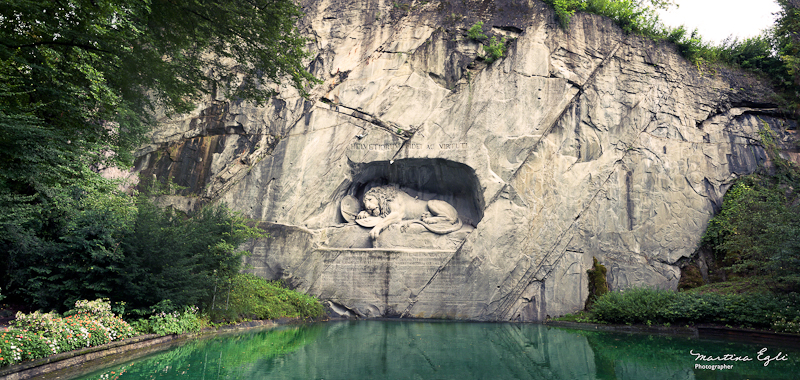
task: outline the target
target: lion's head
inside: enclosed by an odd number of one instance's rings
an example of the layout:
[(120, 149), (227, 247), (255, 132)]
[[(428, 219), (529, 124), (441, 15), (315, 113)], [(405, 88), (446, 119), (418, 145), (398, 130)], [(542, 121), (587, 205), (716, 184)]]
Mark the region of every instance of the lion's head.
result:
[(375, 216), (386, 217), (390, 212), (388, 205), (390, 201), (396, 198), (400, 191), (397, 187), (389, 185), (384, 185), (371, 188), (366, 192), (362, 198), (362, 203), (367, 207), (364, 201), (368, 197), (372, 197), (377, 200), (379, 215), (374, 214), (373, 210), (367, 210)]

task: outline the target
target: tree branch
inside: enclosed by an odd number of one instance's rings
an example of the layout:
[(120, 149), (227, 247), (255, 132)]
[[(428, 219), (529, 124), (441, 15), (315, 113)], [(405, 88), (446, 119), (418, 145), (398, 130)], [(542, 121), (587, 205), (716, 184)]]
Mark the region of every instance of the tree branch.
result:
[(51, 41), (49, 42), (36, 42), (28, 44), (15, 45), (6, 43), (4, 42), (0, 42), (3, 45), (9, 48), (21, 48), (53, 45), (60, 46), (64, 46), (77, 47), (82, 49), (107, 53), (111, 53), (111, 51), (98, 48), (88, 44), (83, 44), (72, 42)]

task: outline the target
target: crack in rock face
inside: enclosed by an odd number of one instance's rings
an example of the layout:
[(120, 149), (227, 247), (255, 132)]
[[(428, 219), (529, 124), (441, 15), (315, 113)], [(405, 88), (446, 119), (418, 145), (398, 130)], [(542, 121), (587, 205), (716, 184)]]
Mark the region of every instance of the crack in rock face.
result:
[[(628, 35), (606, 18), (576, 13), (567, 33), (559, 28), (552, 11), (543, 4), (500, 0), (470, 7), (458, 2), (433, 2), (400, 8), (381, 1), (302, 1), (306, 14), (299, 28), (311, 40), (309, 70), (322, 80), (304, 100), (295, 89), (277, 86), (278, 96), (261, 106), (211, 97), (199, 105), (196, 113), (174, 118), (155, 129), (150, 143), (139, 150), (136, 168), (148, 178), (168, 179), (186, 188), (159, 201), (186, 211), (210, 202), (223, 202), (255, 221), (272, 237), (246, 243), (248, 271), (269, 279), (281, 279), (294, 288), (319, 296), (335, 315), (364, 318), (385, 316), (505, 321), (538, 321), (583, 309), (588, 293), (587, 271), (596, 257), (608, 270), (608, 285), (613, 291), (633, 286), (678, 287), (680, 263), (696, 251), (702, 234), (733, 180), (768, 163), (758, 132), (765, 123), (779, 133), (775, 141), (789, 141), (797, 126), (780, 116), (769, 102), (771, 89), (738, 72), (701, 73), (670, 45)], [(483, 20), (485, 35), (506, 38), (506, 55), (492, 62), (484, 58), (485, 42), (469, 39), (467, 29)]]

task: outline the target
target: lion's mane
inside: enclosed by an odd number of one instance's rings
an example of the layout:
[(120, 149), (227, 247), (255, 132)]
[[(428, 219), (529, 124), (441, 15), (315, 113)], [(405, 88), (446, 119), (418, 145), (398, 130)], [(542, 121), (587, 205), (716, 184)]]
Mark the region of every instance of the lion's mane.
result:
[(397, 187), (388, 185), (384, 185), (371, 188), (365, 193), (362, 199), (366, 198), (367, 196), (371, 196), (375, 197), (378, 201), (380, 212), (380, 217), (386, 217), (390, 213), (389, 206), (389, 202), (397, 197), (400, 191)]

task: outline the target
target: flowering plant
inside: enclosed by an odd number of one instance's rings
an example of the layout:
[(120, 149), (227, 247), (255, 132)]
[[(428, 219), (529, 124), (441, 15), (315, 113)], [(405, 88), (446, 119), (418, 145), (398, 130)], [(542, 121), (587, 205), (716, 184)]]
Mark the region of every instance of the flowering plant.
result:
[(67, 316), (62, 318), (53, 312), (47, 313), (36, 312), (27, 314), (17, 312), (16, 320), (12, 322), (14, 329), (5, 332), (0, 340), (0, 366), (7, 365), (85, 347), (95, 346), (134, 336), (134, 330), (129, 324), (111, 313), (111, 307), (107, 299), (99, 299), (92, 301), (83, 300), (76, 302), (76, 308), (67, 312)]

